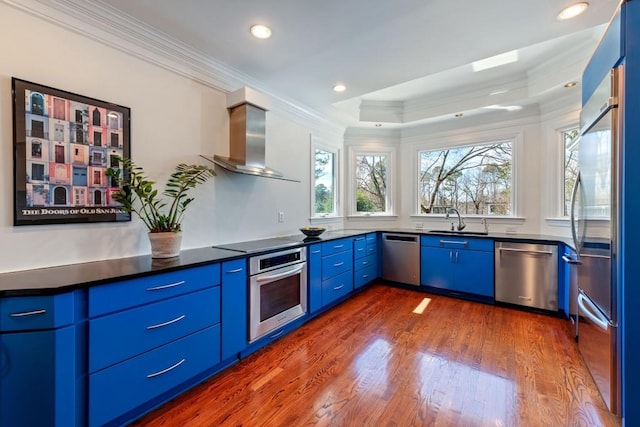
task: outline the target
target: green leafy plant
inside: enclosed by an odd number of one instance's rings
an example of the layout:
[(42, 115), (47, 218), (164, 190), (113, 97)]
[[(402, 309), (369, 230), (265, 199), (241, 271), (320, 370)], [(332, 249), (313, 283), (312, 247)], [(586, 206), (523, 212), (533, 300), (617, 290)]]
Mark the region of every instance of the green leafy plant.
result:
[[(121, 205), (121, 209), (129, 213), (133, 212), (142, 220), (150, 232), (180, 232), (183, 218), (186, 209), (195, 198), (188, 195), (190, 190), (203, 183), (216, 174), (214, 170), (208, 167), (200, 165), (189, 165), (181, 163), (176, 166), (174, 171), (170, 176), (162, 193), (166, 197), (161, 197), (155, 186), (156, 182), (152, 181), (146, 177), (142, 167), (137, 166), (131, 159), (116, 157), (114, 166), (107, 170), (107, 174), (120, 189), (112, 194), (112, 198)], [(169, 206), (168, 210), (164, 209)]]

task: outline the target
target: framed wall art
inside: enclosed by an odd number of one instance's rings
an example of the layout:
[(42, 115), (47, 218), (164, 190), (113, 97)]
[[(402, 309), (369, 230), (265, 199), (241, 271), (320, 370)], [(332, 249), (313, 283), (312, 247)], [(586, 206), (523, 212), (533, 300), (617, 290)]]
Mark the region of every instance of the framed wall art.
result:
[(123, 212), (112, 199), (111, 194), (119, 189), (105, 173), (113, 164), (115, 156), (130, 158), (130, 109), (125, 107), (18, 79), (12, 77), (13, 113), (14, 182), (14, 225), (27, 225), (127, 221), (131, 220), (130, 213)]

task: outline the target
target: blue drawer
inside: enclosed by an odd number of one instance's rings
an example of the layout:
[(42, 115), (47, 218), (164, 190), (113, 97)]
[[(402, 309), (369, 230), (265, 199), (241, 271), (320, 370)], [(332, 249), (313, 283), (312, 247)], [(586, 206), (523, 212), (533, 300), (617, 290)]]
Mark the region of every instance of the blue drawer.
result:
[(96, 373), (89, 376), (89, 426), (100, 426), (137, 407), (191, 378), (211, 368), (220, 362), (220, 324), (211, 327)]
[(352, 251), (343, 252), (328, 256), (322, 258), (322, 280), (325, 280), (347, 271), (351, 271), (353, 267), (353, 262)]
[(182, 337), (220, 322), (220, 286), (181, 296), (91, 320), (89, 324), (89, 372), (94, 372)]
[(354, 258), (358, 259), (367, 255), (367, 245), (366, 241), (364, 237), (360, 238), (362, 239), (355, 239), (354, 244)]
[(322, 253), (322, 244), (315, 244), (308, 246), (308, 257), (310, 257), (313, 255), (321, 254), (320, 255), (321, 257)]
[(74, 320), (74, 291), (56, 295), (0, 298), (0, 332), (28, 330), (51, 329), (72, 324)]
[(366, 240), (368, 245), (373, 244), (377, 245), (377, 233), (373, 232), (375, 233), (368, 233), (366, 236)]
[(352, 251), (352, 238), (347, 238), (345, 239), (340, 239), (322, 243), (322, 252), (323, 256), (331, 255), (337, 253), (345, 251)]
[(427, 236), (423, 235), (421, 238), (421, 245), (424, 246), (437, 247), (453, 249), (468, 249), (481, 251), (494, 252), (494, 243), (492, 239), (476, 238), (471, 238), (464, 236)]
[(323, 282), (322, 285), (322, 304), (324, 306), (350, 293), (353, 289), (353, 275), (350, 270), (348, 272), (341, 274)]
[(376, 256), (374, 255), (370, 255), (363, 258), (358, 259), (354, 261), (354, 270), (356, 271), (373, 266), (375, 269), (376, 263)]
[(371, 265), (363, 269), (359, 270), (354, 273), (354, 286), (356, 289), (363, 286), (368, 283), (375, 279), (377, 275), (377, 270), (376, 265)]
[(89, 288), (89, 318), (157, 301), (220, 284), (221, 279), (219, 263), (211, 265), (158, 274), (146, 277), (122, 281), (102, 286), (97, 286)]
[(366, 249), (367, 255), (375, 255), (377, 252), (377, 243), (373, 243), (371, 244), (367, 244)]

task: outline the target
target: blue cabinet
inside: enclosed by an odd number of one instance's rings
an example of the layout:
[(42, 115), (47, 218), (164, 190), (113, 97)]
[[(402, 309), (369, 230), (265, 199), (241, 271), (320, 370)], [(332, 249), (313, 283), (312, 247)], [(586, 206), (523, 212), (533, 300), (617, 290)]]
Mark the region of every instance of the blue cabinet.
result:
[(226, 262), (222, 264), (222, 305), (221, 309), (222, 313), (222, 341), (221, 345), (222, 361), (232, 357), (239, 358), (239, 353), (247, 347), (248, 343), (248, 328), (247, 319), (248, 315), (247, 308), (248, 303), (247, 290), (248, 289), (246, 259), (237, 260)]
[(78, 426), (83, 424), (81, 413), (83, 403), (76, 395), (82, 396), (84, 390), (79, 390), (79, 361), (76, 355), (76, 326), (73, 325), (75, 292), (51, 296), (5, 298), (0, 300), (0, 426)]
[(354, 238), (354, 288), (357, 289), (369, 283), (380, 276), (379, 269), (378, 252), (378, 244), (377, 233), (369, 233), (365, 235)]
[(322, 245), (318, 243), (308, 246), (307, 260), (308, 266), (308, 303), (309, 311), (312, 315), (322, 308)]
[(473, 239), (457, 237), (421, 236), (421, 284), (451, 292), (459, 292), (494, 298), (493, 241), (488, 239)]
[[(221, 313), (221, 276), (219, 263), (92, 287), (88, 293), (88, 374), (88, 418), (90, 426), (125, 423), (182, 391), (221, 362), (221, 317), (230, 313)], [(182, 390), (175, 388), (182, 385)]]

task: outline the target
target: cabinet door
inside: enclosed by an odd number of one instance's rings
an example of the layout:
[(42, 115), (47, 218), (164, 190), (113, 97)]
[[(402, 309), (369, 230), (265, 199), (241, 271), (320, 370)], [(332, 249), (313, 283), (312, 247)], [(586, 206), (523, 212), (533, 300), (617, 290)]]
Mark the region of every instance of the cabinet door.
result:
[(467, 293), (492, 297), (494, 296), (494, 276), (493, 253), (477, 251), (460, 250), (454, 252), (453, 260), (454, 262), (454, 272), (455, 286), (453, 290)]
[(238, 355), (248, 344), (247, 308), (248, 304), (247, 289), (248, 285), (247, 278), (246, 259), (237, 260), (226, 262), (222, 264), (222, 293), (221, 310), (222, 316), (221, 320), (222, 332), (222, 360)]
[(320, 243), (308, 246), (308, 286), (309, 312), (314, 313), (322, 307), (322, 270), (321, 272), (322, 264), (322, 252)]
[(68, 426), (81, 425), (76, 419), (75, 338), (75, 326), (69, 326), (62, 329), (43, 331), (9, 333), (0, 335), (0, 426)]
[(453, 254), (453, 250), (444, 248), (427, 247), (423, 246), (421, 249), (421, 284), (423, 285), (445, 289), (453, 289), (454, 285), (453, 280), (452, 262)]

